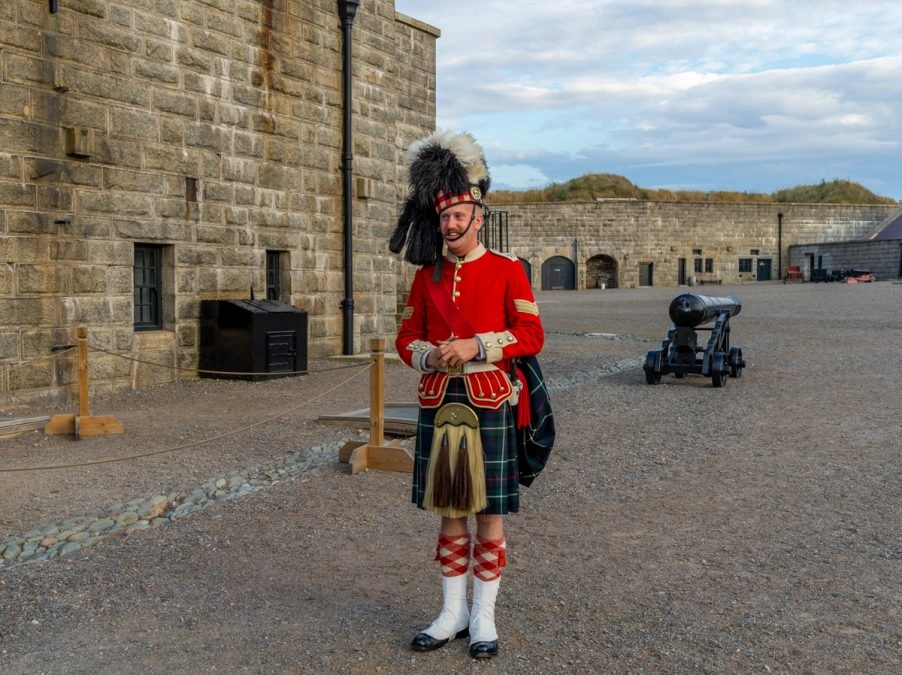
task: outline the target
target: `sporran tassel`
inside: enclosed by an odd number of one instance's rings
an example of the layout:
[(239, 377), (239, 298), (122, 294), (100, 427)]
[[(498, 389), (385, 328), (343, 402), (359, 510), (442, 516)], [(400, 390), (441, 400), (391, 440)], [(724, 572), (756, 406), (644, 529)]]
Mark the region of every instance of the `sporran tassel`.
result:
[(461, 438), (454, 474), (452, 485), (452, 489), (454, 497), (454, 507), (462, 511), (470, 513), (473, 505), (473, 489), (471, 472), (466, 435)]
[(450, 451), (447, 434), (442, 434), (442, 441), (433, 476), (435, 481), (433, 497), (433, 502), (436, 507), (443, 508), (451, 506), (452, 500), (452, 476), (450, 464)]

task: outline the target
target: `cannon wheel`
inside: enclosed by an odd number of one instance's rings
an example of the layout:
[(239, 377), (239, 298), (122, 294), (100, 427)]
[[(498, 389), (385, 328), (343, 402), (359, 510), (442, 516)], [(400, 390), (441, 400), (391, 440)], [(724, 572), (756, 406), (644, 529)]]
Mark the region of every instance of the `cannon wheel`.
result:
[(713, 354), (711, 372), (713, 387), (718, 388), (725, 386), (727, 382), (729, 371), (729, 365), (726, 361), (726, 354), (723, 352), (717, 352)]
[(655, 385), (660, 383), (661, 379), (661, 371), (659, 365), (659, 358), (660, 352), (652, 350), (648, 352), (644, 367), (646, 382), (650, 385)]
[(740, 378), (743, 370), (742, 351), (740, 347), (732, 347), (729, 352), (730, 372), (730, 376), (734, 378)]

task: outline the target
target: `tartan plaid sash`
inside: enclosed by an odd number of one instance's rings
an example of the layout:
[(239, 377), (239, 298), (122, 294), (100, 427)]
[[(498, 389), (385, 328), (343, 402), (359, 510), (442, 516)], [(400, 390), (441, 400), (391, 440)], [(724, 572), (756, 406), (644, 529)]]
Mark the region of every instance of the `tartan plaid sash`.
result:
[(529, 420), (525, 426), (518, 426), (516, 431), (517, 439), (519, 482), (528, 487), (545, 467), (553, 447), (556, 434), (552, 410), (545, 382), (536, 355), (514, 358), (515, 363), (511, 368), (523, 374), (524, 388), (521, 392), (517, 408), (524, 405), (529, 407)]

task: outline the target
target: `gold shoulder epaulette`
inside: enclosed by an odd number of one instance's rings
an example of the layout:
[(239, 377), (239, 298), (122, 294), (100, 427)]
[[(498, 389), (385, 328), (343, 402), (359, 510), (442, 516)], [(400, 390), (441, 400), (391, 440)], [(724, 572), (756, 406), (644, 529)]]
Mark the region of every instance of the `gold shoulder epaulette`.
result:
[(513, 261), (518, 261), (519, 259), (514, 253), (498, 251), (493, 249), (489, 249), (490, 252), (498, 256), (506, 258)]

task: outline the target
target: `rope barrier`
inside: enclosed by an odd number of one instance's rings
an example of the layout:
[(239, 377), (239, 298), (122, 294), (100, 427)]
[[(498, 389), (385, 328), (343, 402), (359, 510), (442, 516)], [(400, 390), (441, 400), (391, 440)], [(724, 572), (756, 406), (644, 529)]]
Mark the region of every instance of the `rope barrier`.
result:
[(76, 350), (76, 346), (66, 346), (65, 348), (59, 349), (48, 355), (35, 357), (30, 359), (20, 359), (16, 362), (8, 362), (0, 363), (0, 367), (15, 368), (25, 367), (27, 365), (43, 361), (52, 360), (58, 358)]
[(310, 369), (299, 371), (275, 371), (259, 372), (225, 371), (191, 368), (187, 368), (175, 365), (164, 364), (148, 361), (95, 347), (91, 347), (89, 351), (103, 353), (136, 363), (186, 372), (209, 374), (243, 376), (268, 376), (277, 377), (291, 375), (303, 375), (315, 372), (324, 372), (356, 367), (361, 365), (357, 363), (326, 368)]
[(320, 399), (344, 386), (372, 368), (373, 363), (366, 364), (354, 364), (359, 370), (332, 387), (309, 399), (300, 404), (280, 413), (243, 427), (208, 438), (165, 449), (131, 455), (92, 461), (58, 465), (10, 468), (0, 468), (0, 473), (15, 473), (31, 471), (44, 471), (75, 468), (120, 462), (149, 457), (191, 448), (239, 434), (266, 424), (286, 415), (290, 414)]
[[(263, 372), (227, 371), (192, 368), (154, 362), (114, 352), (98, 347), (89, 347), (89, 351), (105, 354), (136, 363), (184, 372), (213, 375), (234, 376), (277, 377), (296, 375), (306, 375), (312, 373), (353, 368), (361, 365), (356, 363), (323, 368), (310, 369), (294, 371), (271, 371)], [(52, 354), (28, 359), (21, 359), (16, 362), (0, 363), (0, 367), (13, 368), (20, 368), (38, 362), (60, 358), (77, 350), (73, 345), (56, 351)]]

